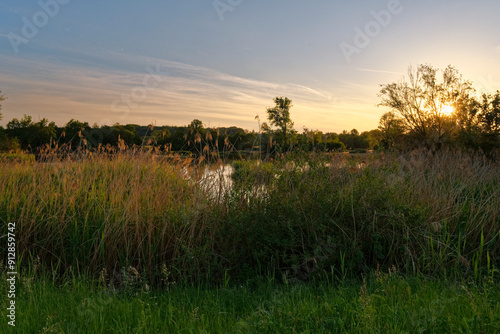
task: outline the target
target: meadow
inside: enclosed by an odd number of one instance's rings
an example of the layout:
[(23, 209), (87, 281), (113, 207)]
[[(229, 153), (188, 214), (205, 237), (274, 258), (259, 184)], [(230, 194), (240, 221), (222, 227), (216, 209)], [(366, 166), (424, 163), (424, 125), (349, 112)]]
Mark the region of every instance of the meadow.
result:
[[(169, 289), (153, 290), (130, 288), (120, 291), (102, 287), (80, 278), (70, 279), (63, 284), (54, 284), (51, 277), (34, 280), (23, 277), (19, 290), (16, 330), (21, 333), (417, 333), (497, 333), (500, 328), (500, 291), (493, 282), (485, 282), (479, 285), (471, 282), (460, 283), (423, 277), (405, 277), (391, 271), (387, 273), (375, 272), (364, 280), (347, 280), (343, 282), (300, 283), (276, 284), (272, 282), (261, 282), (256, 285), (247, 284), (240, 286), (232, 285), (215, 287), (197, 286), (173, 287)], [(2, 323), (2, 332), (9, 332)], [(1, 294), (5, 292), (2, 284)]]
[[(232, 162), (231, 187), (227, 183), (226, 161), (216, 162), (212, 173), (207, 173), (203, 162), (174, 156), (164, 157), (147, 153), (116, 152), (90, 155), (71, 161), (36, 162), (31, 159), (6, 159), (0, 162), (0, 225), (5, 232), (8, 222), (15, 222), (21, 302), (19, 317), (29, 332), (68, 332), (70, 324), (81, 324), (81, 313), (97, 308), (91, 321), (85, 323), (80, 332), (149, 332), (181, 331), (188, 332), (305, 332), (321, 332), (327, 327), (341, 332), (408, 331), (440, 332), (445, 331), (494, 332), (500, 328), (498, 290), (495, 286), (499, 279), (500, 185), (500, 164), (479, 154), (445, 150), (434, 152), (421, 150), (402, 154), (380, 153), (359, 155), (339, 154), (290, 154), (269, 162), (243, 161)], [(6, 242), (2, 232), (1, 255), (6, 258)], [(105, 306), (93, 302), (105, 298)]]

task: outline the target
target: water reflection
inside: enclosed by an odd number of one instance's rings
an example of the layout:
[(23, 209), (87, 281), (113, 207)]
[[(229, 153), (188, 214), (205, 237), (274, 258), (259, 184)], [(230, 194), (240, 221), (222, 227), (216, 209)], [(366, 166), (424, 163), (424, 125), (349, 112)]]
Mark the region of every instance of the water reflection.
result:
[(210, 165), (191, 167), (185, 167), (183, 170), (183, 174), (189, 179), (196, 183), (204, 192), (208, 194), (214, 199), (222, 199), (226, 193), (227, 193), (233, 188), (233, 182), (232, 175), (234, 170), (232, 166), (228, 164), (218, 164), (214, 165)]
[[(284, 165), (279, 167), (275, 166), (271, 166), (259, 163), (252, 165), (248, 171), (243, 167), (234, 166), (230, 164), (216, 164), (191, 166), (183, 168), (183, 174), (187, 179), (193, 181), (209, 198), (219, 202), (229, 195), (250, 201), (251, 198), (258, 200), (265, 200), (284, 170), (293, 170), (301, 172), (308, 172), (312, 166), (308, 163), (297, 165), (293, 162), (289, 162)], [(333, 170), (344, 170), (350, 172), (362, 170), (366, 165), (365, 161), (349, 164), (348, 159), (333, 159), (332, 161), (321, 164), (321, 167)], [(241, 170), (243, 174), (242, 178), (240, 175)], [(235, 173), (237, 177), (233, 177)]]
[(230, 195), (238, 197), (245, 198), (247, 201), (251, 198), (265, 199), (270, 185), (264, 182), (255, 182), (255, 184), (242, 183), (238, 182), (233, 179), (233, 174), (235, 170), (233, 166), (229, 164), (219, 164), (217, 165), (200, 166), (194, 167), (184, 168), (183, 173), (185, 177), (194, 182), (198, 186), (212, 199), (219, 201)]

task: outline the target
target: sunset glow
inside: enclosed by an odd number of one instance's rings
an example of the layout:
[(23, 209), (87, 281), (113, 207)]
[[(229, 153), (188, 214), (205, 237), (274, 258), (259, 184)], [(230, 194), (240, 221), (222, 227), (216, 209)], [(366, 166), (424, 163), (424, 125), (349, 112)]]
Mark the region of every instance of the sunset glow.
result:
[[(428, 63), (442, 69), (451, 63), (482, 93), (493, 93), (499, 88), (500, 70), (498, 66), (500, 25), (496, 24), (500, 5), (499, 1), (485, 1), (479, 6), (474, 2), (416, 1), (366, 1), (361, 3), (335, 1), (318, 3), (279, 1), (217, 1), (161, 2), (148, 0), (124, 4), (115, 0), (90, 5), (86, 2), (50, 0), (52, 7), (42, 6), (46, 1), (23, 2), (6, 0), (0, 6), (0, 89), (8, 98), (3, 104), (1, 126), (28, 113), (36, 119), (46, 118), (61, 126), (74, 119), (100, 125), (129, 124), (185, 125), (196, 118), (213, 127), (236, 126), (257, 131), (256, 114), (265, 119), (265, 111), (275, 96), (287, 96), (295, 102), (292, 113), (296, 129), (306, 128), (338, 132), (354, 129), (367, 131), (378, 127), (379, 117), (388, 110), (379, 107), (379, 85), (402, 80), (409, 65)], [(452, 107), (444, 107), (443, 114), (453, 115)], [(285, 23), (275, 19), (276, 12), (287, 19)]]
[(440, 110), (442, 115), (449, 116), (453, 115), (455, 112), (455, 108), (453, 106), (444, 104), (444, 105), (441, 106), (441, 110)]
[(252, 0), (127, 1), (121, 0), (0, 0), (0, 269), (3, 332), (128, 333), (299, 333), (465, 332), (500, 333), (500, 241), (500, 44), (500, 0), (360, 0), (356, 1)]

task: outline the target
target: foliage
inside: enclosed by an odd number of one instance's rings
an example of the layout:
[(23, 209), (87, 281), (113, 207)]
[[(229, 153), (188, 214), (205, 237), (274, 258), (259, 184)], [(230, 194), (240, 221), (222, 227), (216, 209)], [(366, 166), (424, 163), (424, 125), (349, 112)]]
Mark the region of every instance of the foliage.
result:
[(0, 128), (0, 152), (15, 152), (19, 151), (20, 148), (19, 141), (15, 138), (8, 137), (5, 131), (1, 126)]
[(345, 144), (346, 148), (351, 150), (354, 149), (367, 149), (370, 147), (370, 143), (366, 135), (362, 136), (361, 137), (359, 133), (356, 129), (352, 129), (349, 133), (346, 131), (344, 131), (338, 136), (341, 142)]
[(467, 105), (460, 110), (470, 117), (464, 116), (465, 121), (461, 125), (460, 130), (458, 135), (465, 145), (474, 148), (480, 148), (486, 152), (491, 152), (500, 146), (500, 92), (498, 92), (494, 95), (483, 94), (481, 102), (476, 102), (471, 105), (468, 113), (465, 112)]
[[(21, 163), (2, 162), (0, 170), (0, 226), (10, 221), (17, 221), (19, 257), (24, 268), (37, 256), (45, 268), (55, 268), (62, 274), (71, 268), (93, 276), (105, 269), (110, 275), (108, 283), (119, 286), (123, 284), (116, 276), (122, 269), (132, 265), (153, 286), (162, 286), (161, 269), (164, 264), (171, 270), (173, 279), (179, 282), (218, 282), (228, 275), (238, 282), (265, 276), (306, 282), (328, 271), (340, 276), (357, 276), (380, 266), (383, 270), (395, 266), (400, 272), (419, 273), (440, 277), (496, 277), (495, 271), (499, 266), (500, 170), (496, 164), (483, 157), (464, 153), (442, 152), (438, 154), (415, 152), (399, 156), (366, 154), (358, 156), (292, 154), (289, 158), (271, 163), (235, 163), (233, 187), (229, 189), (223, 172), (205, 173), (189, 159), (125, 151), (110, 154), (105, 151), (78, 161), (48, 164), (39, 162)], [(0, 256), (6, 249), (0, 245)]]
[(281, 132), (283, 136), (283, 148), (286, 148), (288, 144), (287, 136), (289, 131), (293, 129), (293, 123), (290, 117), (290, 109), (293, 105), (291, 100), (286, 97), (277, 97), (273, 100), (275, 104), (275, 107), (266, 109), (268, 114), (268, 119), (272, 125), (276, 126), (281, 129)]
[(395, 113), (390, 111), (382, 115), (380, 119), (379, 128), (382, 134), (381, 146), (385, 149), (401, 148), (402, 140), (404, 137), (405, 130), (405, 126), (403, 120), (397, 117)]
[(381, 117), (379, 127), (383, 136), (381, 144), (386, 149), (393, 149), (402, 150), (413, 147), (424, 147), (438, 149), (444, 146), (453, 147), (465, 147), (483, 151), (493, 156), (496, 149), (500, 148), (500, 91), (493, 95), (484, 93), (480, 98), (476, 97), (471, 82), (465, 81), (456, 69), (450, 66), (442, 71), (442, 80), (438, 81), (439, 70), (429, 65), (420, 65), (415, 72), (410, 66), (408, 73), (408, 81), (382, 85), (379, 95), (382, 99), (381, 106), (389, 107), (389, 111)]
[(32, 117), (25, 114), (21, 120), (15, 118), (8, 122), (6, 132), (8, 136), (12, 138), (14, 137), (18, 139), (22, 149), (29, 149), (33, 150), (49, 143), (56, 138), (56, 127), (54, 122), (50, 122), (44, 118), (37, 122), (33, 122)]
[(72, 118), (64, 127), (59, 137), (68, 138), (62, 142), (68, 143), (73, 147), (78, 147), (83, 145), (83, 139), (90, 136), (91, 128), (87, 122), (81, 122)]
[(431, 147), (439, 147), (448, 140), (454, 128), (454, 123), (449, 115), (442, 110), (447, 106), (454, 106), (471, 98), (473, 90), (471, 83), (463, 80), (458, 71), (450, 65), (442, 72), (442, 81), (438, 80), (438, 69), (428, 65), (421, 65), (415, 70), (408, 68), (408, 81), (382, 85), (379, 95), (382, 99), (381, 106), (389, 107), (391, 111), (397, 112), (400, 116), (405, 128), (411, 131), (418, 143)]

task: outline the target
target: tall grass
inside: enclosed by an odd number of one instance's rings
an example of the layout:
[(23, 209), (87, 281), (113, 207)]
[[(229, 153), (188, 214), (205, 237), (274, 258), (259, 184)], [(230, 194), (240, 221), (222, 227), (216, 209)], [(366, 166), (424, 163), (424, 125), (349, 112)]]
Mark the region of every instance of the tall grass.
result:
[[(395, 266), (404, 271), (414, 273), (421, 272), (431, 275), (468, 275), (474, 272), (475, 279), (486, 273), (492, 274), (498, 265), (498, 235), (500, 227), (500, 170), (497, 164), (478, 156), (457, 152), (441, 152), (436, 155), (422, 151), (400, 156), (365, 156), (365, 161), (354, 160), (338, 155), (328, 162), (320, 157), (304, 160), (295, 158), (286, 168), (281, 168), (265, 196), (229, 202), (230, 214), (226, 238), (233, 241), (233, 253), (242, 266), (252, 262), (251, 268), (261, 268), (272, 263), (268, 269), (302, 280), (333, 269), (340, 276), (368, 271), (379, 266), (387, 268)], [(238, 252), (243, 248), (248, 252)]]
[(194, 245), (201, 245), (203, 238), (211, 239), (207, 223), (211, 220), (204, 217), (208, 209), (215, 210), (197, 183), (184, 177), (189, 161), (168, 163), (160, 163), (144, 156), (136, 157), (122, 155), (111, 159), (99, 158), (77, 162), (4, 165), (0, 177), (2, 186), (1, 209), (2, 222), (15, 221), (17, 225), (18, 248), (21, 257), (29, 263), (35, 258), (40, 258), (42, 263), (50, 268), (72, 269), (92, 273), (105, 269), (111, 274), (119, 272), (121, 268), (132, 266), (148, 270), (148, 275), (154, 277), (153, 270), (176, 259), (182, 265), (182, 256)]
[[(260, 280), (264, 277), (287, 281), (321, 279), (328, 276), (343, 277), (360, 274), (378, 268), (396, 267), (399, 271), (439, 276), (494, 277), (498, 278), (500, 213), (500, 169), (498, 164), (472, 153), (442, 151), (435, 154), (418, 151), (403, 155), (364, 155), (363, 159), (342, 155), (295, 156), (273, 163), (240, 163), (235, 166), (235, 180), (232, 188), (227, 188), (222, 172), (206, 180), (189, 159), (160, 159), (148, 154), (99, 154), (76, 161), (44, 163), (32, 162), (0, 162), (0, 226), (5, 232), (8, 222), (17, 222), (18, 251), (23, 270), (32, 271), (36, 260), (40, 269), (58, 274), (83, 274), (102, 279), (107, 284), (122, 286), (131, 280), (141, 280), (158, 287), (176, 282), (213, 282)], [(5, 257), (7, 242), (1, 242), (0, 253)]]

